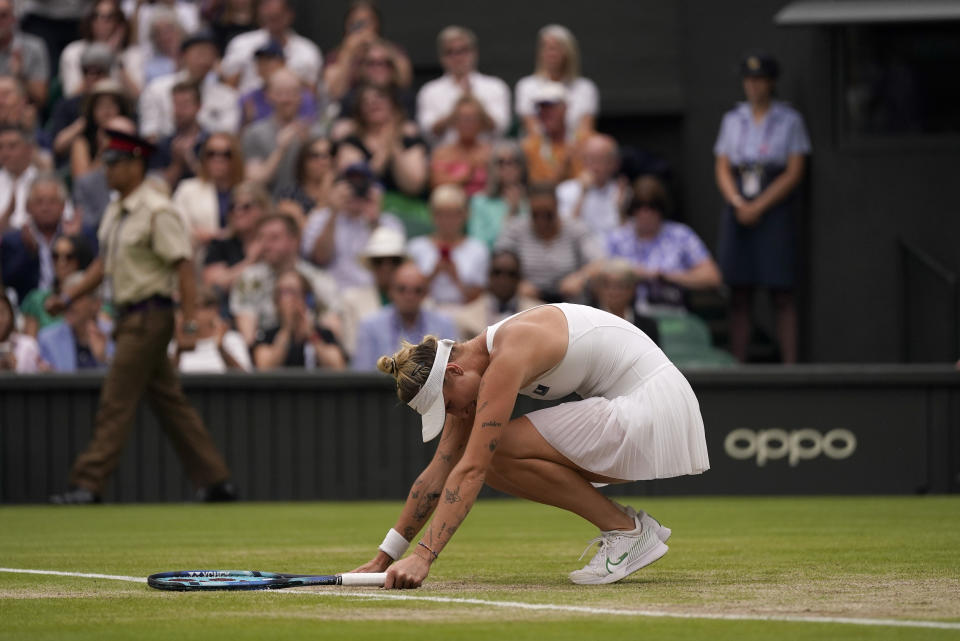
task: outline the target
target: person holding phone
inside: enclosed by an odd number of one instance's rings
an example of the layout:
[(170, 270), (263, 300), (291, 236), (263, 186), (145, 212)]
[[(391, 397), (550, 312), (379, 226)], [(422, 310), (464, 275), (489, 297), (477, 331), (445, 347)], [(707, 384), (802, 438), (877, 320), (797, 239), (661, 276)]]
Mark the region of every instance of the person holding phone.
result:
[(383, 189), (375, 180), (369, 167), (364, 163), (354, 163), (338, 175), (331, 190), (329, 206), (313, 211), (307, 219), (301, 243), (301, 254), (315, 264), (327, 269), (342, 289), (373, 284), (373, 278), (370, 272), (361, 265), (360, 257), (372, 234), (379, 226), (388, 227), (404, 235), (403, 223), (395, 216), (382, 211)]
[(473, 300), (482, 293), (486, 286), (486, 280), (489, 264), (489, 250), (485, 244), (464, 234), (467, 217), (467, 198), (462, 188), (456, 185), (448, 184), (437, 187), (431, 195), (430, 206), (436, 231), (429, 236), (421, 236), (410, 241), (407, 251), (430, 281), (430, 296), (441, 306), (460, 306)]

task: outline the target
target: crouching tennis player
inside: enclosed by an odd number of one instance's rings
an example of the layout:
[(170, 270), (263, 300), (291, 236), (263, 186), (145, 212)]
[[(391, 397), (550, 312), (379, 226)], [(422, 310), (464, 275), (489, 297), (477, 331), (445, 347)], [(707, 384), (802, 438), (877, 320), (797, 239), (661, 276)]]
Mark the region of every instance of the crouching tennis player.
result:
[[(650, 338), (628, 322), (595, 308), (570, 304), (541, 306), (509, 317), (463, 344), (427, 336), (419, 345), (406, 344), (396, 354), (379, 358), (378, 369), (396, 377), (399, 398), (421, 413), (425, 443), (443, 432), (433, 460), (415, 481), (399, 519), (387, 535), (373, 559), (354, 571), (386, 572), (385, 588), (419, 588), (431, 567), (465, 519), (484, 483), (505, 493), (571, 511), (600, 528), (598, 551), (586, 566), (569, 574), (576, 584), (603, 584), (617, 581), (663, 557), (671, 531), (649, 515), (606, 499), (594, 485), (698, 474), (710, 469), (703, 424), (696, 397), (685, 378)], [(510, 420), (517, 394), (548, 400), (561, 398), (575, 392), (583, 399), (544, 409)], [(409, 557), (399, 560), (434, 511), (435, 515)]]

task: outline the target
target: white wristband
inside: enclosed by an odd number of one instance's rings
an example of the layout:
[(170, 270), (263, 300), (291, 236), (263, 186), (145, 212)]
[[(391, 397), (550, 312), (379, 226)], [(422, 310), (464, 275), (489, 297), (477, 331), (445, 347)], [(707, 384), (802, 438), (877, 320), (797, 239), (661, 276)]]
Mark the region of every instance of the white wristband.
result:
[(379, 549), (396, 561), (401, 558), (407, 550), (409, 546), (409, 542), (398, 532), (395, 529), (391, 528), (386, 535), (379, 547)]

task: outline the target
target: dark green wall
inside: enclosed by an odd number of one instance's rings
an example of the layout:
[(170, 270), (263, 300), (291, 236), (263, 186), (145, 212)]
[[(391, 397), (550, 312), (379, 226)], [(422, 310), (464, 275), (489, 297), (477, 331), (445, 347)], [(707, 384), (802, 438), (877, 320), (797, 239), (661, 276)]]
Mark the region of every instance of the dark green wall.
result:
[[(767, 367), (687, 372), (703, 413), (712, 468), (707, 474), (610, 487), (611, 494), (836, 494), (960, 492), (960, 379), (950, 367), (808, 366), (793, 368)], [(419, 417), (397, 401), (392, 382), (381, 374), (312, 374), (285, 372), (268, 375), (186, 376), (185, 387), (223, 453), (247, 500), (319, 500), (402, 499), (437, 445), (421, 443)], [(0, 376), (0, 503), (42, 502), (66, 486), (70, 464), (90, 439), (101, 379), (94, 375)], [(150, 411), (142, 407), (119, 466), (107, 489), (107, 501), (186, 501), (193, 495), (180, 464)], [(824, 453), (822, 438), (838, 430), (856, 440), (855, 448), (840, 459)], [(743, 430), (766, 445), (764, 454), (749, 451), (750, 442), (730, 443)], [(518, 414), (544, 407), (545, 403), (521, 397), (516, 408)], [(778, 440), (777, 434), (799, 440), (794, 446)], [(831, 452), (847, 447), (841, 437)]]

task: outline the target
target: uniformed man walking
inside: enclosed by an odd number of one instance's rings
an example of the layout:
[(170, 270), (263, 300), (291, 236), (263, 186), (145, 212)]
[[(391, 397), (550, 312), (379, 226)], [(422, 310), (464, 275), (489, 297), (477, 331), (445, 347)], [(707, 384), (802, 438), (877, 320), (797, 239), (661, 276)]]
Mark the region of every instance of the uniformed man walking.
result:
[(200, 489), (200, 497), (206, 500), (234, 500), (236, 495), (228, 469), (196, 411), (188, 403), (166, 350), (174, 333), (173, 292), (178, 281), (184, 324), (178, 340), (180, 350), (192, 350), (196, 342), (195, 300), (196, 289), (189, 234), (169, 199), (145, 182), (146, 161), (153, 147), (139, 137), (109, 129), (110, 142), (104, 156), (108, 184), (121, 196), (107, 208), (99, 228), (100, 255), (87, 269), (84, 280), (58, 297), (52, 295), (46, 304), (50, 313), (60, 313), (71, 301), (95, 289), (106, 278), (117, 310), (115, 355), (102, 389), (92, 442), (74, 463), (68, 491), (50, 498), (53, 503), (98, 503), (105, 483), (116, 467), (133, 422), (140, 399), (145, 394), (193, 481)]

